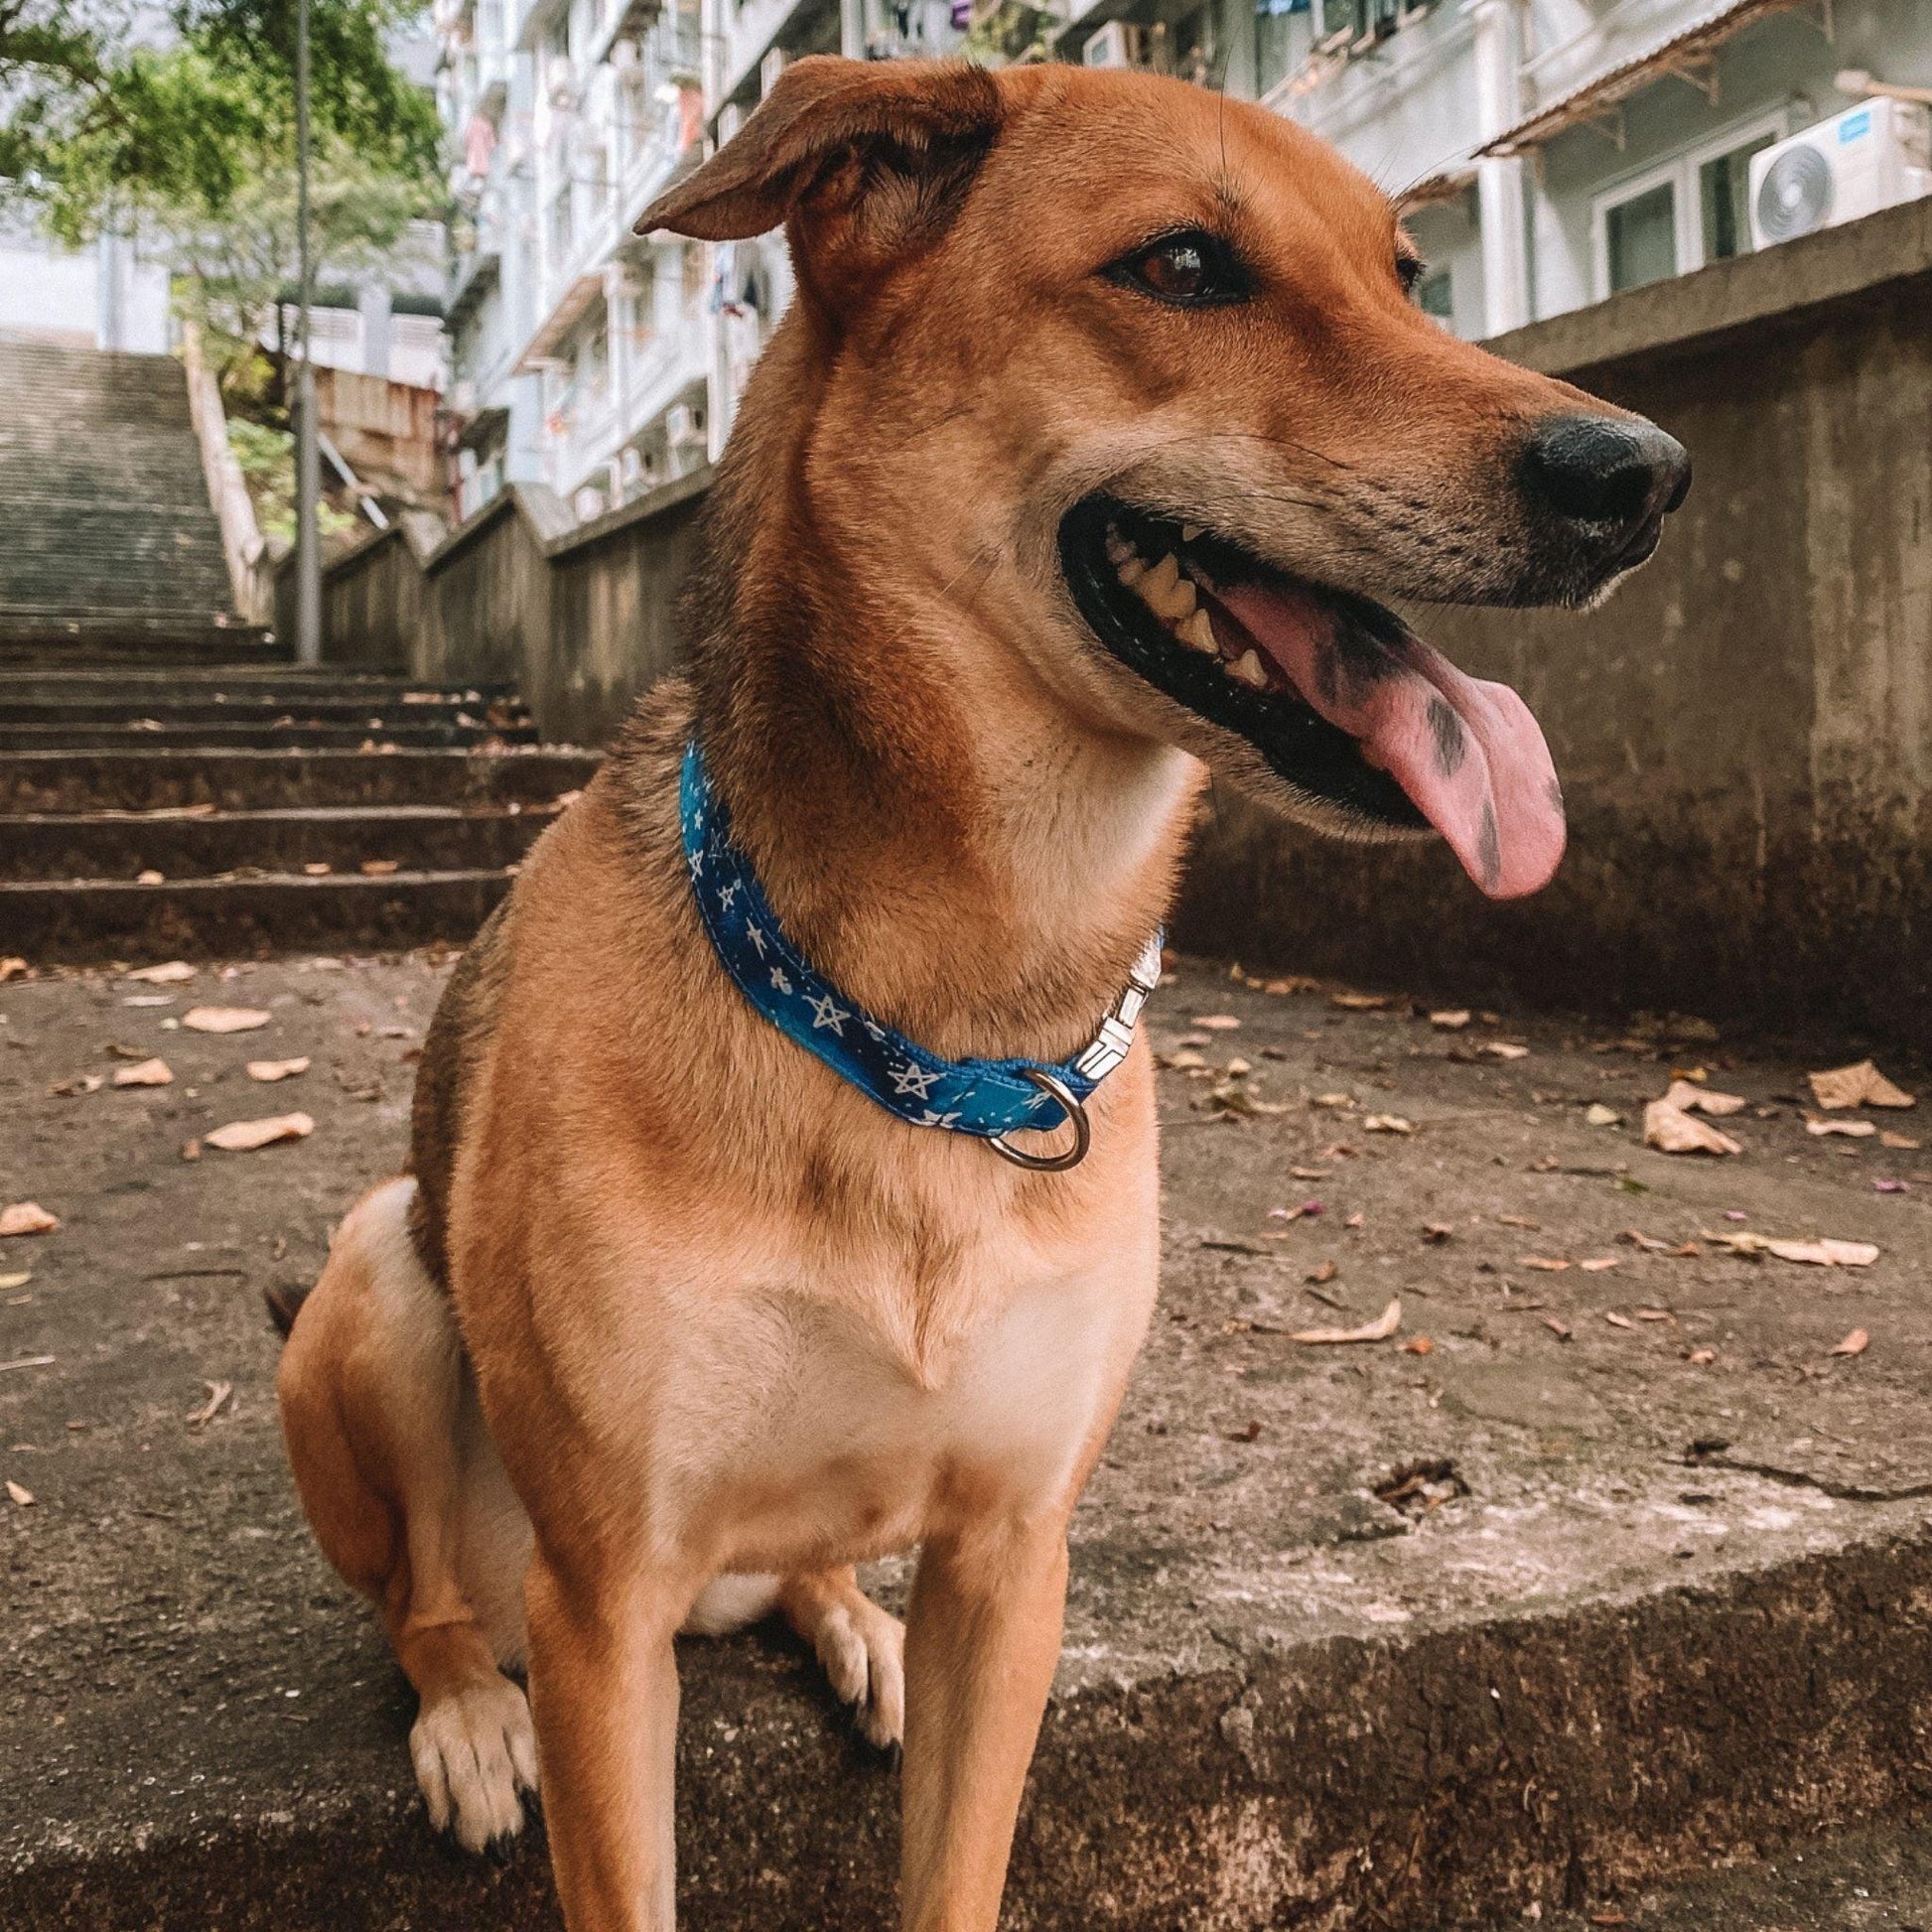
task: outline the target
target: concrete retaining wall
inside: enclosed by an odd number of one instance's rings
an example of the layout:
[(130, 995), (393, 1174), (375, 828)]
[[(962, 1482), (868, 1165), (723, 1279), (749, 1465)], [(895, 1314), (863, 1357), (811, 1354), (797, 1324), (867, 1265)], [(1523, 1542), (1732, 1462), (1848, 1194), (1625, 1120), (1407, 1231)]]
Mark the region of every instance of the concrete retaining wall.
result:
[(1777, 1027), (1848, 1026), (1932, 1046), (1932, 200), (1530, 328), (1498, 342), (1501, 351), (1654, 417), (1694, 453), (1696, 485), (1653, 562), (1595, 614), (1425, 612), (1417, 625), (1469, 670), (1515, 683), (1546, 728), (1571, 807), (1572, 848), (1556, 884), (1531, 901), (1500, 908), (1483, 900), (1440, 845), (1360, 851), (1298, 835), (1237, 798), (1215, 799), (1177, 922), (1182, 941), (1243, 959), (1479, 997), (1487, 990), (1582, 1007), (1669, 1009)]
[[(1237, 798), (1218, 798), (1204, 828), (1175, 929), (1183, 945), (1390, 985), (1625, 1010), (1646, 1006), (1776, 1027), (1848, 1026), (1932, 1046), (1932, 204), (1931, 200), (1540, 324), (1497, 343), (1500, 351), (1652, 415), (1690, 446), (1698, 481), (1656, 559), (1602, 610), (1588, 615), (1429, 611), (1417, 623), (1471, 670), (1517, 684), (1545, 724), (1572, 808), (1572, 852), (1556, 885), (1525, 905), (1488, 905), (1439, 845), (1362, 850), (1309, 839)], [(705, 474), (576, 531), (547, 490), (513, 489), (432, 550), (405, 536), (377, 539), (330, 569), (330, 650), (440, 676), (517, 681), (547, 735), (600, 743), (675, 655), (670, 609)]]
[(710, 475), (702, 471), (587, 525), (576, 526), (555, 494), (541, 486), (513, 485), (447, 536), (430, 518), (406, 515), (329, 563), (324, 580), (324, 657), (331, 662), (391, 669), (429, 680), (509, 684), (521, 691), (546, 741), (600, 745), (617, 730), (639, 693), (672, 668), (677, 652), (672, 616), (675, 591), (687, 568), (690, 532)]

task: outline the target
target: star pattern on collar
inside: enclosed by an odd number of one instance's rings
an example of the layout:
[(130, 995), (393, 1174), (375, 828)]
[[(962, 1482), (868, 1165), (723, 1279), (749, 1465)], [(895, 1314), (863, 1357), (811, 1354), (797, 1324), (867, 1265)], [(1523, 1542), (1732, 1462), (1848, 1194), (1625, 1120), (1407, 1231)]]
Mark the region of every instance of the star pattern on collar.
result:
[(813, 1031), (828, 1030), (843, 1039), (843, 1023), (853, 1017), (850, 1011), (839, 1008), (830, 993), (820, 996), (806, 995), (807, 1002), (813, 1010)]
[(939, 1070), (922, 1068), (912, 1062), (908, 1061), (902, 1064), (889, 1066), (888, 1070), (896, 1093), (925, 1099), (940, 1076)]

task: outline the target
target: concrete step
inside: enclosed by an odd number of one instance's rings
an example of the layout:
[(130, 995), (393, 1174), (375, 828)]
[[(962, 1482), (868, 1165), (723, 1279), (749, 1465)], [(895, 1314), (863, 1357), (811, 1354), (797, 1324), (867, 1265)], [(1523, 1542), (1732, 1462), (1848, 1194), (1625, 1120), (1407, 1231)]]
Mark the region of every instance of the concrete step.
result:
[(345, 694), (317, 687), (303, 693), (279, 685), (267, 690), (205, 691), (176, 680), (113, 697), (97, 695), (15, 696), (13, 683), (0, 673), (0, 725), (124, 725), (144, 718), (169, 726), (238, 724), (269, 726), (286, 717), (299, 724), (340, 724), (383, 731), (458, 720), (466, 715), (494, 730), (528, 724), (528, 715), (521, 705), (501, 699), (468, 700), (462, 690), (369, 695), (359, 690)]
[(153, 886), (126, 881), (74, 880), (29, 883), (0, 882), (0, 930), (9, 946), (35, 960), (81, 963), (176, 954), (250, 956), (290, 950), (395, 950), (431, 943), (466, 945), (510, 885), (512, 872), (495, 867), (446, 871), (400, 872), (380, 878), (342, 873), (326, 877), (267, 873), (247, 879), (180, 879)]
[(493, 754), (458, 750), (343, 751), (171, 751), (0, 752), (0, 814), (76, 814), (103, 809), (145, 811), (202, 804), (228, 810), (394, 804), (546, 804), (587, 782), (600, 761), (592, 753), (544, 748)]
[(354, 874), (364, 861), (399, 862), (411, 873), (500, 868), (517, 862), (555, 814), (544, 808), (465, 810), (445, 805), (385, 805), (282, 810), (144, 814), (91, 813), (18, 816), (0, 820), (0, 867), (13, 882), (131, 880), (152, 870), (172, 881), (264, 873), (300, 874), (307, 865), (325, 865), (339, 873)]
[(10, 703), (138, 705), (144, 712), (171, 702), (218, 705), (320, 703), (407, 702), (412, 705), (518, 703), (515, 691), (509, 684), (478, 682), (439, 685), (388, 672), (299, 666), (265, 652), (251, 652), (239, 658), (232, 651), (226, 660), (160, 662), (151, 657), (124, 664), (81, 661), (0, 667), (0, 697)]
[(288, 661), (291, 645), (269, 638), (265, 630), (220, 614), (211, 619), (202, 611), (156, 615), (0, 607), (0, 674), (50, 670), (67, 663), (98, 672), (111, 669), (233, 667), (244, 653), (266, 667)]
[(334, 749), (356, 750), (370, 743), (416, 748), (465, 748), (488, 744), (535, 745), (538, 735), (530, 723), (491, 727), (471, 716), (424, 717), (390, 726), (377, 717), (322, 723), (284, 713), (272, 720), (178, 724), (162, 719), (133, 719), (120, 723), (0, 723), (0, 751), (150, 749), (154, 750)]
[[(1225, 962), (1184, 961), (1148, 1010), (1152, 1043), (1171, 1053), (1201, 1013), (1239, 1019), (1211, 1057), (1239, 1050), (1276, 1115), (1217, 1121), (1185, 1068), (1163, 1070), (1162, 1307), (1072, 1531), (1067, 1636), (1022, 1810), (1006, 1924), (1035, 1932), (1435, 1932), (1474, 1926), (1631, 1932), (1897, 1932), (1926, 1918), (1861, 1917), (1857, 1885), (1901, 1908), (1920, 1899), (1875, 1852), (1853, 1886), (1650, 1919), (1645, 1892), (1719, 1860), (1811, 1856), (1815, 1836), (1902, 1820), (1932, 1800), (1926, 1736), (1932, 1702), (1932, 1157), (1820, 1142), (1779, 1094), (1803, 1091), (1807, 1065), (1724, 1040), (1723, 1085), (1748, 1097), (1743, 1157), (1713, 1165), (1644, 1149), (1638, 1103), (1670, 1081), (1670, 1058), (1539, 1019), (1443, 1035), (1403, 1002), (1364, 1012), (1231, 982)], [(278, 1432), (262, 1289), (312, 1282), (341, 1208), (405, 1154), (412, 1074), (442, 971), (422, 958), (269, 962), (160, 990), (89, 973), (0, 988), (0, 1176), (63, 1220), (47, 1237), (0, 1244), (29, 1281), (1, 1300), (0, 1470), (36, 1500), (0, 1506), (0, 1924), (9, 1932), (556, 1932), (540, 1824), (499, 1865), (456, 1856), (431, 1835), (408, 1766), (413, 1704), (372, 1611), (326, 1570), (299, 1515)], [(874, 1932), (893, 1924), (898, 1772), (859, 1740), (800, 1647), (770, 1627), (725, 1641), (680, 1640), (679, 1895), (687, 1932)], [(1879, 1261), (1850, 1272), (1728, 1255), (1699, 1228), (1870, 1238)], [(316, 1122), (308, 1139), (254, 1154), (180, 1156), (214, 1125), (298, 1108)], [(54, 1094), (118, 1063), (109, 1045), (167, 1058), (173, 1086)], [(1371, 1319), (1400, 1289), (1401, 1332), (1352, 1349), (1297, 1345), (1293, 1329)], [(271, 1024), (228, 1039), (167, 1027), (195, 1003), (257, 1006)], [(301, 1056), (312, 1069), (275, 1088), (249, 1081), (246, 1060)], [(868, 1567), (881, 1598), (903, 1605), (907, 1564)], [(1409, 1119), (1411, 1136), (1360, 1131), (1370, 1110)], [(1623, 1128), (1589, 1126), (1585, 1102), (1618, 1102)], [(216, 1380), (232, 1387), (212, 1421), (189, 1425)], [(1855, 1323), (1870, 1334), (1863, 1355), (1830, 1352)], [(1909, 1174), (1912, 1192), (1875, 1194), (1876, 1173)], [(1475, 1050), (1481, 1039), (1528, 1047), (1509, 1062)], [(1269, 1219), (1312, 1194), (1325, 1212)], [(1344, 1089), (1349, 1109), (1295, 1104)], [(1618, 1241), (1634, 1223), (1668, 1251)]]

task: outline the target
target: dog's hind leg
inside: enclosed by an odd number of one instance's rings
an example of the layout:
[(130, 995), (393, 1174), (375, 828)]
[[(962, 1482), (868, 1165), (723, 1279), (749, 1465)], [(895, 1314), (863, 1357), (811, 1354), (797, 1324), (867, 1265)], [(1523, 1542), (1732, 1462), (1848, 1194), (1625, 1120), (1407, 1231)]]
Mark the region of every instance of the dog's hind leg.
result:
[(409, 1746), (432, 1821), (475, 1852), (516, 1832), (523, 1822), (521, 1793), (537, 1785), (534, 1733), (524, 1693), (498, 1666), (519, 1661), (523, 1645), (520, 1585), (529, 1550), (529, 1528), (481, 1421), (452, 1309), (420, 1264), (406, 1225), (414, 1180), (384, 1182), (356, 1204), (338, 1230), (319, 1284), (295, 1311), (277, 1381), (287, 1447), (306, 1513), (324, 1553), (345, 1581), (379, 1604), (391, 1646), (421, 1700)]
[(903, 1625), (865, 1595), (850, 1565), (783, 1577), (731, 1574), (716, 1579), (699, 1596), (681, 1626), (686, 1633), (713, 1636), (731, 1634), (779, 1609), (801, 1639), (813, 1648), (837, 1697), (852, 1707), (864, 1735), (884, 1749), (901, 1742), (904, 1710)]

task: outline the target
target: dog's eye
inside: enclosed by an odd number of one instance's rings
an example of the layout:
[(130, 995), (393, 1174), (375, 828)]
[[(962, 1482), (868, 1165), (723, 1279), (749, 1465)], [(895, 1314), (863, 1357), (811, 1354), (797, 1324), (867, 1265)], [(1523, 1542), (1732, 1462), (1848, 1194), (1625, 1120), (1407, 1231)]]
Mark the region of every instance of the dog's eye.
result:
[(1237, 259), (1220, 239), (1202, 230), (1188, 230), (1164, 237), (1118, 262), (1109, 272), (1115, 279), (1170, 304), (1188, 307), (1243, 301), (1249, 292), (1247, 279)]
[(1395, 257), (1395, 273), (1405, 295), (1413, 298), (1426, 270), (1426, 264), (1420, 256), (1403, 253)]

